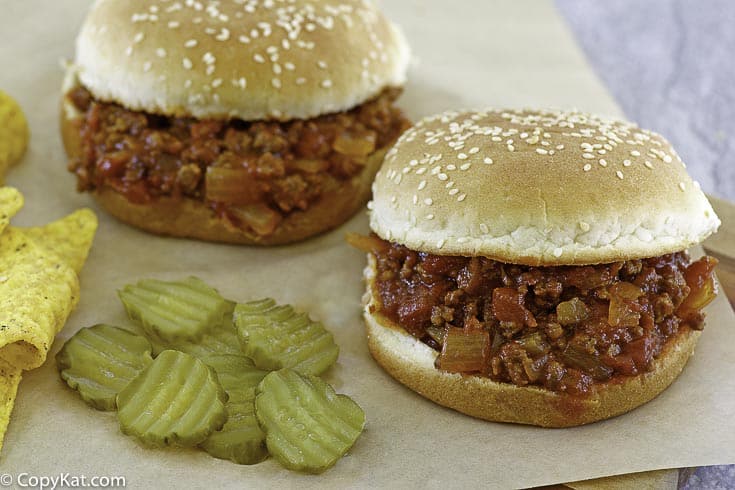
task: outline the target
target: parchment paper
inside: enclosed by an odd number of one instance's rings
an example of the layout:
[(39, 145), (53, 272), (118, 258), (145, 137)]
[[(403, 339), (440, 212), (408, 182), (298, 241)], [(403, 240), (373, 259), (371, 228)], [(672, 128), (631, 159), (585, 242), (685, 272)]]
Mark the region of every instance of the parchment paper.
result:
[[(3, 474), (125, 476), (128, 488), (322, 487), (514, 487), (546, 484), (645, 470), (735, 462), (735, 318), (723, 295), (708, 308), (708, 323), (695, 354), (680, 378), (658, 398), (629, 414), (585, 427), (555, 430), (482, 422), (432, 404), (395, 382), (372, 361), (367, 350), (360, 315), (364, 254), (346, 246), (342, 238), (347, 231), (368, 232), (366, 216), (361, 214), (336, 231), (296, 246), (263, 249), (219, 245), (154, 237), (119, 224), (99, 210), (101, 228), (82, 276), (81, 302), (51, 352), (79, 328), (101, 322), (124, 324), (126, 320), (114, 290), (147, 275), (169, 279), (194, 273), (217, 287), (229, 298), (246, 300), (268, 295), (308, 310), (332, 329), (341, 348), (340, 360), (327, 377), (337, 390), (351, 395), (367, 412), (367, 429), (348, 456), (320, 477), (290, 473), (271, 460), (255, 466), (239, 466), (193, 450), (148, 450), (119, 433), (114, 414), (93, 411), (58, 379), (52, 356), (45, 366), (24, 375), (0, 463)], [(383, 2), (387, 13), (404, 27), (418, 59), (401, 103), (412, 119), (451, 107), (529, 105), (572, 107), (615, 115), (619, 111), (587, 66), (549, 1), (522, 2), (394, 0)], [(8, 175), (8, 181), (26, 193), (26, 206), (15, 223), (25, 225), (47, 222), (84, 205), (94, 206), (88, 196), (74, 193), (75, 179), (67, 172), (57, 127), (58, 88), (62, 79), (57, 59), (73, 55), (73, 39), (89, 2), (77, 0), (59, 2), (0, 0), (0, 86), (18, 99), (29, 116), (32, 131), (31, 150), (22, 164)]]

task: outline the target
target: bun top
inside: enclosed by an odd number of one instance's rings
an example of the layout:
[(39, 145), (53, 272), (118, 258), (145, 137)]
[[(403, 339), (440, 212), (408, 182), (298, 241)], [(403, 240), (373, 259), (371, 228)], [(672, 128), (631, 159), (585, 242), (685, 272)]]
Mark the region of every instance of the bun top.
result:
[(118, 103), (130, 109), (169, 115), (188, 115), (200, 118), (239, 118), (245, 120), (310, 118), (326, 113), (349, 109), (371, 98), (388, 86), (400, 86), (404, 83), (410, 54), (403, 34), (379, 12), (370, 0), (237, 0), (224, 2), (199, 0), (97, 0), (91, 8), (77, 39), (75, 68), (80, 82), (97, 98)]
[(416, 250), (442, 255), (486, 256), (504, 262), (532, 265), (582, 265), (656, 256), (681, 250), (704, 239), (718, 228), (720, 222), (697, 183), (690, 179), (679, 156), (663, 137), (628, 122), (575, 112), (527, 110), (490, 110), (483, 112), (449, 112), (427, 118), (402, 135), (388, 154), (374, 184), (370, 226), (381, 237)]

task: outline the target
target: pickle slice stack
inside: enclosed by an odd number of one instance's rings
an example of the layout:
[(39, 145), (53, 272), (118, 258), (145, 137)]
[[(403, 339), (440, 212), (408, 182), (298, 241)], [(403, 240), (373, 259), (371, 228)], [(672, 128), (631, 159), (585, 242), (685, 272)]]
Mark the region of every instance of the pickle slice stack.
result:
[(118, 416), (121, 431), (125, 434), (134, 436), (146, 445), (160, 447), (169, 445), (184, 446), (193, 446), (203, 442), (213, 431), (221, 429), (227, 418), (225, 407), (227, 396), (221, 386), (214, 371), (197, 358), (178, 351), (166, 350), (157, 357), (150, 366), (124, 388), (117, 396)]
[(171, 349), (181, 351), (203, 360), (210, 356), (217, 355), (233, 355), (244, 356), (240, 346), (238, 337), (232, 322), (232, 306), (231, 306), (219, 325), (215, 325), (208, 330), (197, 340), (189, 339), (181, 339), (171, 342), (165, 342), (159, 339), (152, 339), (153, 353), (156, 355), (164, 350)]
[(315, 376), (302, 375), (290, 369), (284, 369), (268, 374), (259, 385), (255, 404), (257, 417), (266, 434), (266, 442), (269, 452), (284, 466), (289, 469), (314, 473), (321, 473), (330, 467), (352, 447), (364, 428), (365, 416), (361, 408), (348, 396), (336, 394), (331, 386)]
[(265, 445), (265, 434), (259, 426), (255, 413), (255, 405), (256, 387), (268, 372), (256, 368), (251, 360), (241, 355), (211, 355), (206, 357), (205, 362), (214, 369), (229, 398), (225, 406), (228, 416), (227, 421), (221, 430), (212, 433), (200, 446), (212, 456), (222, 459), (228, 459), (239, 464), (255, 464), (267, 458), (268, 454)]
[(142, 371), (152, 362), (150, 343), (144, 338), (114, 326), (101, 324), (81, 329), (68, 340), (56, 356), (57, 367), (63, 380), (73, 389), (77, 390), (86, 403), (99, 410), (116, 410), (116, 395), (124, 388)]
[(338, 346), (334, 342), (332, 334), (325, 329), (322, 324), (311, 320), (306, 313), (298, 313), (289, 305), (279, 306), (271, 298), (236, 305), (233, 318), (244, 353), (254, 361), (255, 365), (263, 369), (274, 370), (285, 368), (292, 368), (304, 374), (319, 375), (335, 363), (339, 352)]
[(127, 285), (118, 293), (130, 318), (141, 323), (148, 336), (163, 343), (173, 343), (188, 340), (197, 340), (211, 327), (221, 324), (223, 317), (230, 307), (229, 303), (214, 289), (196, 277), (190, 277), (183, 280), (170, 282), (152, 279), (141, 280), (135, 285)]

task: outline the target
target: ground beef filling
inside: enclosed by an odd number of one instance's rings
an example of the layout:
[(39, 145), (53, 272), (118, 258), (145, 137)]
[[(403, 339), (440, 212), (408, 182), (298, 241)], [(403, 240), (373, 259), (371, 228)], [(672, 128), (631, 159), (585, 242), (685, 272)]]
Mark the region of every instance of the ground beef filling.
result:
[(84, 87), (77, 87), (67, 94), (68, 99), (83, 113), (80, 126), (82, 145), (81, 156), (70, 161), (69, 169), (77, 175), (79, 191), (87, 191), (107, 187), (118, 191), (133, 203), (147, 203), (161, 196), (190, 198), (207, 203), (223, 218), (235, 226), (248, 228), (263, 236), (272, 233), (284, 217), (295, 210), (305, 210), (322, 195), (361, 172), (371, 154), (393, 143), (410, 124), (393, 102), (400, 93), (399, 89), (387, 89), (375, 98), (351, 110), (310, 119), (285, 122), (200, 120), (185, 117), (173, 118), (128, 110), (116, 104), (96, 101)]
[(707, 256), (691, 264), (686, 251), (647, 259), (588, 266), (536, 267), (507, 264), (481, 257), (440, 256), (417, 252), (372, 236), (362, 238), (361, 248), (370, 251), (376, 259), (379, 312), (440, 353), (436, 366), (445, 371), (480, 373), (498, 381), (509, 382), (519, 386), (538, 385), (551, 390), (576, 394), (590, 393), (595, 382), (606, 382), (647, 371), (667, 342), (683, 329), (703, 329), (703, 315), (700, 311), (716, 294), (712, 273), (716, 260)]

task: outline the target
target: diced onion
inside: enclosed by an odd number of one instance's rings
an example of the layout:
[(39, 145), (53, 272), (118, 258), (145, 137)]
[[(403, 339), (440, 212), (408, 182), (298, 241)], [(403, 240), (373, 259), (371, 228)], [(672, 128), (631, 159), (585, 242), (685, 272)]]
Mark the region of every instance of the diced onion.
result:
[(259, 236), (266, 236), (272, 234), (282, 219), (281, 215), (262, 203), (255, 204), (229, 207), (228, 212), (253, 229)]
[(625, 282), (619, 282), (609, 288), (610, 301), (608, 313), (608, 322), (611, 326), (622, 327), (638, 326), (640, 319), (640, 305), (636, 299), (643, 294), (640, 288), (631, 283)]
[(717, 294), (717, 285), (714, 279), (713, 270), (718, 262), (715, 258), (706, 256), (690, 264), (684, 273), (684, 277), (691, 290), (689, 294), (683, 301), (677, 310), (677, 314), (683, 317), (686, 317), (702, 308), (714, 300)]
[(345, 131), (338, 135), (333, 144), (333, 149), (339, 153), (350, 156), (366, 156), (370, 154), (375, 150), (376, 142), (376, 133), (370, 130), (361, 132)]
[(377, 254), (386, 252), (390, 247), (389, 243), (375, 236), (367, 236), (356, 233), (347, 233), (346, 240), (348, 244), (364, 252)]
[(207, 168), (205, 182), (205, 194), (207, 200), (227, 204), (241, 205), (244, 204), (251, 204), (259, 201), (261, 194), (260, 189), (256, 180), (245, 168), (237, 168), (215, 167), (211, 166)]

